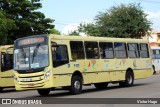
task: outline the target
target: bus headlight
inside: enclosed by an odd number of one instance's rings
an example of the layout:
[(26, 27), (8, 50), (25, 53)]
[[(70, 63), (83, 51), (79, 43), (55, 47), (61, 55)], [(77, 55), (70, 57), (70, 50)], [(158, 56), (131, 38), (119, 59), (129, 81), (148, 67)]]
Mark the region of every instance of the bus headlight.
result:
[(18, 81), (19, 83), (18, 78), (15, 74), (14, 77), (14, 79), (17, 83)]
[(44, 77), (44, 79), (46, 79), (50, 77), (51, 73), (50, 69), (49, 71), (47, 71)]

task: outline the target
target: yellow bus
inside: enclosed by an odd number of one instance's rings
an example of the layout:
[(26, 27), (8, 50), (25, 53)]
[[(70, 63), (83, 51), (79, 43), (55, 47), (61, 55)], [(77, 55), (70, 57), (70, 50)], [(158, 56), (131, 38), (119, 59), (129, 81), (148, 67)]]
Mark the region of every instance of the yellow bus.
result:
[(14, 77), (13, 70), (13, 45), (6, 45), (4, 46), (0, 46), (0, 61), (1, 59), (0, 68), (0, 92), (4, 89), (2, 88), (13, 87), (14, 87), (14, 82), (13, 75)]
[(108, 83), (119, 83), (120, 86), (133, 86), (135, 79), (146, 78), (151, 76), (153, 72), (152, 69), (152, 65), (151, 56), (149, 48), (148, 41), (142, 39), (116, 38), (94, 37), (89, 37), (69, 36), (47, 35), (38, 35), (34, 36), (26, 37), (15, 40), (14, 47), (14, 64), (15, 84), (16, 90), (26, 90), (33, 89), (37, 90), (40, 95), (48, 95), (51, 90), (62, 87), (62, 89), (69, 89), (72, 94), (78, 94), (82, 92), (82, 85), (89, 85), (94, 84), (96, 88), (101, 89), (107, 87)]

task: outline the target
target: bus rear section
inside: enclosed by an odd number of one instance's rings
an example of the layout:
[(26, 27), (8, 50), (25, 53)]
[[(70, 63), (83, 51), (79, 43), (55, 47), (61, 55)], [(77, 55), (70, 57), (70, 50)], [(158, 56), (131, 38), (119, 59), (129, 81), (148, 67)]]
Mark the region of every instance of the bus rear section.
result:
[(0, 65), (1, 63), (0, 70), (0, 90), (1, 92), (4, 88), (13, 87), (14, 87), (14, 83), (13, 74), (14, 76), (13, 71), (13, 46), (11, 45), (3, 45), (5, 46), (0, 46), (0, 57), (1, 61)]

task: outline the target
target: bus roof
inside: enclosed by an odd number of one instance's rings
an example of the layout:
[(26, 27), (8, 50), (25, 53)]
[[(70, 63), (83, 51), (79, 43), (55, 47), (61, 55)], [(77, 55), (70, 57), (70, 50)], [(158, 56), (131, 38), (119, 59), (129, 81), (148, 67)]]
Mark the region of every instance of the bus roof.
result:
[(82, 40), (89, 41), (99, 41), (103, 42), (104, 40), (104, 42), (109, 41), (110, 42), (112, 41), (115, 42), (113, 41), (118, 42), (125, 42), (138, 43), (136, 42), (145, 43), (149, 43), (148, 40), (144, 39), (140, 39), (126, 38), (119, 38), (105, 37), (95, 37), (91, 36), (87, 37), (77, 36), (68, 36), (54, 35), (53, 36), (52, 34), (48, 36), (52, 38), (52, 39), (65, 40), (73, 40), (77, 41), (81, 40), (84, 41)]
[[(0, 46), (1, 53), (2, 52), (6, 52), (6, 48), (7, 49), (11, 47), (13, 47), (13, 45), (2, 45), (4, 46)], [(8, 49), (9, 53), (13, 51), (13, 49), (9, 49), (9, 51)]]

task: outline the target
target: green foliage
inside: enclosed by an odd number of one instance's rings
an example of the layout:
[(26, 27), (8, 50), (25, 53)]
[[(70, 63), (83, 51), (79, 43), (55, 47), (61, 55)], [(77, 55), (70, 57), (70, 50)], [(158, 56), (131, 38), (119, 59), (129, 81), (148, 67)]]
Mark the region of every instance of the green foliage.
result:
[(49, 34), (53, 34), (60, 35), (61, 34), (58, 30), (54, 29), (51, 29), (49, 32)]
[(79, 31), (75, 30), (73, 31), (67, 35), (71, 36), (80, 36)]
[(7, 36), (7, 32), (12, 29), (15, 29), (16, 28), (15, 23), (13, 20), (6, 18), (4, 13), (2, 12), (4, 11), (0, 11), (0, 45), (4, 45), (7, 41), (8, 40)]
[(42, 1), (40, 0), (0, 0), (0, 10), (4, 12), (6, 17), (10, 20), (14, 20), (14, 24), (16, 25), (16, 29), (10, 29), (6, 32), (8, 36), (8, 40), (7, 43), (12, 44), (15, 39), (26, 36), (42, 34), (46, 34), (49, 33), (50, 29), (53, 29), (54, 27), (54, 25), (50, 24), (55, 20), (53, 20), (49, 18), (45, 18), (45, 15), (37, 10), (41, 8), (42, 8), (42, 4), (38, 2)]
[(83, 29), (82, 31), (83, 31), (89, 35), (96, 36), (112, 37), (127, 38), (140, 38), (146, 34), (150, 29), (150, 25), (151, 23), (147, 20), (146, 16), (148, 15), (144, 13), (144, 12), (140, 6), (140, 4), (135, 4), (123, 5), (122, 3), (122, 5), (115, 7), (114, 5), (112, 8), (105, 12), (104, 13), (102, 12), (97, 15), (95, 19), (95, 23), (88, 24), (86, 25), (82, 25), (80, 30)]

